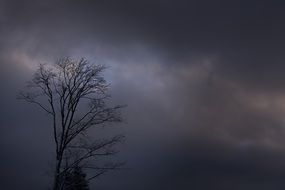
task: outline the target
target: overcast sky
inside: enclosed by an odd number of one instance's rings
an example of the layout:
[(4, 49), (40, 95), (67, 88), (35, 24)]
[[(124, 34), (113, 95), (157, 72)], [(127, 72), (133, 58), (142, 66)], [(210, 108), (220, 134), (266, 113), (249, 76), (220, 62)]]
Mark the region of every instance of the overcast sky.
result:
[(10, 178), (14, 181), (7, 190), (22, 189), (45, 189), (49, 183), (48, 171), (52, 150), (49, 121), (45, 114), (32, 106), (16, 100), (17, 92), (24, 88), (25, 82), (30, 79), (38, 63), (53, 63), (59, 58), (69, 56), (76, 59), (84, 57), (94, 63), (110, 66), (104, 74), (107, 81), (111, 83), (112, 102), (116, 104), (128, 104), (123, 113), (126, 121), (115, 130), (126, 134), (127, 140), (121, 148), (119, 159), (127, 161), (130, 170), (107, 174), (91, 183), (92, 189), (113, 190), (153, 189), (204, 190), (216, 189), (223, 190), (280, 190), (285, 188), (285, 63), (285, 3), (280, 0), (238, 0), (191, 0), (185, 1), (173, 0), (64, 0), (60, 1), (30, 0), (21, 1), (7, 0), (0, 0), (0, 83), (1, 87), (0, 100), (0, 149), (3, 153), (0, 165), (3, 169), (0, 175), (0, 184), (6, 185)]

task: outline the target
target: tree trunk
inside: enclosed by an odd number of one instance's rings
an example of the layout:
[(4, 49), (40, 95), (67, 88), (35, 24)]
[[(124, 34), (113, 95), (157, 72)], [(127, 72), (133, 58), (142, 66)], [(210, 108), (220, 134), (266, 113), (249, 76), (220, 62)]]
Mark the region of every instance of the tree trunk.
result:
[(60, 175), (61, 161), (62, 161), (61, 157), (59, 157), (56, 162), (56, 166), (54, 178), (53, 190), (60, 190), (60, 181), (61, 183)]

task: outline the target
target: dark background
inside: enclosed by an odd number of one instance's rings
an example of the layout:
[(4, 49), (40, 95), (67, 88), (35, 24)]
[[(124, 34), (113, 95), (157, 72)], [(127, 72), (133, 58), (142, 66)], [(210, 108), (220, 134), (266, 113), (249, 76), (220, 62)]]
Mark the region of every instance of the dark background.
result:
[(120, 147), (121, 151), (117, 159), (126, 161), (129, 169), (104, 175), (90, 184), (92, 189), (113, 190), (143, 189), (244, 190), (277, 190), (285, 188), (285, 142), (284, 138), (285, 134), (285, 63), (285, 5), (284, 1), (244, 0), (237, 1), (225, 0), (190, 0), (186, 1), (158, 0), (107, 0), (103, 1), (91, 0), (36, 1), (28, 0), (22, 1), (0, 0), (0, 152), (0, 179), (1, 189), (46, 189), (51, 183), (51, 172), (53, 149), (48, 117), (35, 107), (16, 100), (17, 92), (25, 87), (25, 81), (30, 80), (38, 63), (54, 63), (57, 58), (68, 56), (75, 58), (84, 57), (95, 63), (104, 64), (111, 67), (104, 73), (107, 80), (111, 85), (112, 103), (117, 104), (128, 104), (123, 113), (126, 121), (115, 128), (106, 129), (107, 133), (123, 132), (127, 137), (127, 141)]

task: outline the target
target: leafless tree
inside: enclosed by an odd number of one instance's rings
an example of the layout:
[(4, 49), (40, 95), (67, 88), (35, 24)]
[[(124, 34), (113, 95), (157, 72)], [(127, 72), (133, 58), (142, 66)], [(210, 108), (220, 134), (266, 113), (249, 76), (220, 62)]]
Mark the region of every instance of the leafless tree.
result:
[(107, 171), (120, 167), (121, 163), (110, 163), (106, 165), (96, 166), (90, 161), (97, 157), (113, 155), (117, 152), (114, 146), (118, 143), (123, 141), (124, 135), (118, 135), (108, 139), (102, 139), (93, 141), (88, 138), (88, 131), (92, 128), (114, 122), (121, 122), (120, 109), (124, 106), (118, 106), (112, 107), (108, 106), (107, 101), (110, 96), (107, 94), (108, 86), (102, 74), (105, 68), (104, 66), (91, 63), (85, 59), (75, 60), (68, 58), (64, 58), (57, 61), (56, 64), (41, 64), (35, 74), (32, 80), (28, 83), (29, 91), (20, 93), (19, 98), (38, 106), (48, 114), (52, 120), (53, 140), (55, 144), (55, 169), (53, 189), (55, 190), (64, 189), (64, 176), (68, 173), (75, 167), (79, 166), (86, 169), (94, 169), (93, 175), (88, 180), (94, 179)]

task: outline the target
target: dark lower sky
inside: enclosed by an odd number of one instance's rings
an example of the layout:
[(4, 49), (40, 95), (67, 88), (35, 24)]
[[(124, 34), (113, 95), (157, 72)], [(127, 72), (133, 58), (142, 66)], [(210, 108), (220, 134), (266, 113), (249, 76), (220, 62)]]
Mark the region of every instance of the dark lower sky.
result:
[(112, 190), (155, 189), (200, 190), (280, 190), (285, 188), (285, 74), (285, 2), (276, 0), (215, 0), (191, 0), (185, 1), (173, 0), (64, 0), (60, 1), (28, 0), (24, 1), (0, 0), (0, 133), (1, 167), (0, 182), (1, 186), (8, 190), (27, 189), (48, 189), (52, 155), (50, 122), (44, 113), (32, 106), (16, 100), (17, 92), (24, 88), (25, 82), (30, 79), (38, 63), (54, 63), (57, 58), (68, 56), (75, 58), (85, 57), (92, 62), (110, 66), (104, 76), (111, 85), (112, 102), (119, 104), (129, 105), (123, 112), (126, 122), (115, 128), (115, 132), (126, 133), (127, 139), (118, 158), (127, 162), (128, 170), (107, 174), (91, 183), (92, 189)]

